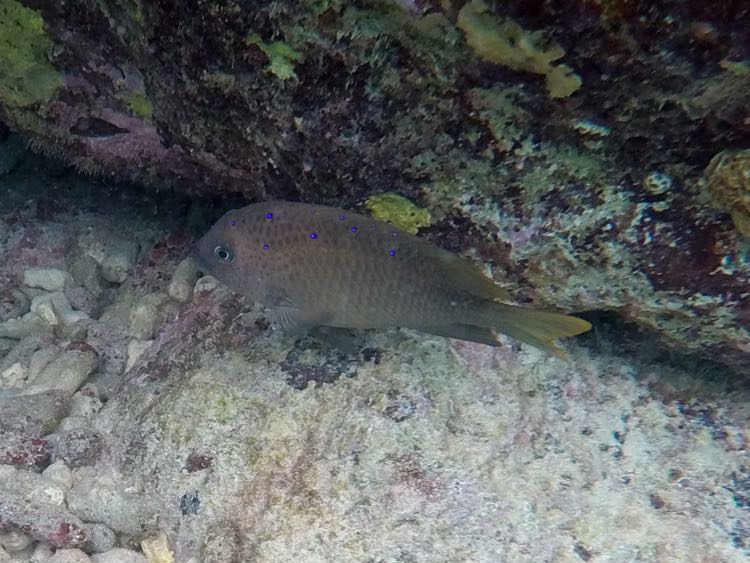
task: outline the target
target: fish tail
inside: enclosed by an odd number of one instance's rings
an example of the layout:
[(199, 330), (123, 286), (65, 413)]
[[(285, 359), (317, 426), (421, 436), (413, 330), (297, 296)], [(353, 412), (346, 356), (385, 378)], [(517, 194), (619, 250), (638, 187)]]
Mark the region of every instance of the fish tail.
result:
[(477, 310), (471, 324), (482, 326), (504, 334), (535, 347), (549, 352), (559, 357), (565, 357), (565, 351), (554, 342), (558, 338), (573, 336), (591, 330), (591, 323), (577, 317), (500, 303), (492, 301), (483, 301)]

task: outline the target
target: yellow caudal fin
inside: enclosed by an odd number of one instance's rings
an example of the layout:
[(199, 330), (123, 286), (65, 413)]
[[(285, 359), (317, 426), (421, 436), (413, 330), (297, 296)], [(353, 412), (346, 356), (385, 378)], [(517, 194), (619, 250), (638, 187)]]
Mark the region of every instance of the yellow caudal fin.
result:
[(489, 301), (485, 301), (476, 313), (476, 319), (472, 324), (487, 327), (538, 348), (549, 352), (559, 357), (565, 357), (564, 350), (558, 346), (555, 339), (578, 335), (591, 329), (591, 323), (577, 317)]

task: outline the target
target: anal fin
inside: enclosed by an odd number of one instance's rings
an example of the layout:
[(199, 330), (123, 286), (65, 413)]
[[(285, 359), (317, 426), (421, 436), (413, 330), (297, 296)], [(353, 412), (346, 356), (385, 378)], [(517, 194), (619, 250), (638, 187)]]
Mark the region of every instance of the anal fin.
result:
[(476, 342), (492, 346), (498, 346), (501, 344), (492, 330), (488, 328), (473, 325), (456, 323), (456, 324), (447, 325), (432, 327), (422, 327), (422, 331), (440, 336)]

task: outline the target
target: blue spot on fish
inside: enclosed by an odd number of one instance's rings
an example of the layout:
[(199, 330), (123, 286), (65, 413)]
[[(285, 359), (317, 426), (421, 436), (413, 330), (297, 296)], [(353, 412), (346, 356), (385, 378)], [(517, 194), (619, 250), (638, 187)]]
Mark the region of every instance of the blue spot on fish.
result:
[(231, 226), (236, 226), (237, 222), (235, 219), (231, 219), (229, 222)]
[(357, 227), (351, 227), (351, 231), (352, 233), (356, 233), (357, 231)]
[(388, 254), (391, 256), (395, 256), (396, 252), (396, 250), (394, 249), (390, 249), (392, 250), (389, 250)]
[(314, 232), (313, 232), (309, 234), (309, 238), (311, 239), (315, 239), (317, 238), (317, 234)]
[(265, 251), (269, 250), (269, 246), (268, 244), (264, 244), (263, 246), (263, 250)]
[(269, 220), (273, 218), (273, 213), (270, 212), (265, 215), (266, 219), (270, 219)]
[(341, 221), (345, 220), (345, 216), (344, 215), (340, 215), (339, 217), (339, 221), (340, 219)]

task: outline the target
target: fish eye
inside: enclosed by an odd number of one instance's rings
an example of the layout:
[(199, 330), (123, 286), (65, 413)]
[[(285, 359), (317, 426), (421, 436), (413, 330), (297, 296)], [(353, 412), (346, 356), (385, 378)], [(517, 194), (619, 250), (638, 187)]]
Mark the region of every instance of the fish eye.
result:
[(214, 252), (215, 257), (219, 260), (223, 262), (228, 263), (232, 262), (233, 258), (234, 258), (233, 254), (229, 248), (220, 245), (215, 247)]

